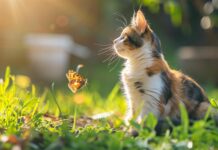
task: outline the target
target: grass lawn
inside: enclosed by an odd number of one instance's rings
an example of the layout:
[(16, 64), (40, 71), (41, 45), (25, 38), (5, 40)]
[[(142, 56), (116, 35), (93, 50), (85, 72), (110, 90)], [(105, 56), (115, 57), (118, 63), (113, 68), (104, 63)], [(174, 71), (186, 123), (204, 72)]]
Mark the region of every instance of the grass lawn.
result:
[[(101, 96), (97, 88), (86, 88), (75, 95), (69, 91), (62, 90), (57, 87), (51, 88), (45, 88), (41, 92), (33, 85), (23, 85), (28, 79), (24, 77), (18, 80), (16, 76), (10, 74), (10, 69), (6, 68), (5, 76), (0, 82), (0, 149), (6, 150), (11, 149), (16, 150), (27, 149), (40, 150), (44, 149), (49, 150), (73, 149), (90, 150), (99, 150), (108, 149), (113, 150), (126, 149), (164, 149), (168, 150), (173, 149), (183, 150), (188, 149), (218, 149), (218, 128), (213, 120), (208, 120), (209, 111), (205, 119), (197, 121), (190, 126), (186, 111), (181, 105), (182, 121), (181, 125), (177, 126), (171, 125), (173, 131), (166, 130), (162, 135), (157, 136), (154, 129), (157, 123), (157, 119), (151, 114), (145, 118), (145, 125), (140, 125), (133, 121), (131, 123), (132, 127), (140, 133), (137, 137), (130, 136), (127, 131), (129, 129), (124, 124), (122, 120), (126, 107), (124, 99), (120, 92), (119, 84), (115, 84), (107, 96)], [(100, 114), (105, 115), (105, 111), (112, 115), (110, 117), (94, 120), (90, 117), (99, 118), (96, 114)], [(209, 97), (218, 97), (218, 91), (213, 90), (209, 90)]]

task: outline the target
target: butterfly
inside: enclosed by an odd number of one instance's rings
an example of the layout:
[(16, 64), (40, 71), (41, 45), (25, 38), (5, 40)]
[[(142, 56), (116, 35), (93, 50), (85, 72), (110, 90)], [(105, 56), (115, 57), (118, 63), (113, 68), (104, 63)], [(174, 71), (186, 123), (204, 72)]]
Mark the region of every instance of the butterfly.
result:
[(69, 89), (74, 93), (76, 93), (76, 92), (87, 84), (87, 79), (83, 77), (83, 76), (78, 73), (79, 69), (82, 67), (84, 66), (82, 65), (78, 65), (76, 71), (72, 70), (68, 70), (68, 74), (67, 72), (66, 76), (69, 82), (68, 85)]

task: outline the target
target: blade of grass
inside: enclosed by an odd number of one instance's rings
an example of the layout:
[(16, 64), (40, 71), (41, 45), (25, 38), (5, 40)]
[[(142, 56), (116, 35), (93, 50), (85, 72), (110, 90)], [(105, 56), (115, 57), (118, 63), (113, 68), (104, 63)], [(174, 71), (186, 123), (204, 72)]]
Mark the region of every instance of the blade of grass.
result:
[(109, 95), (107, 99), (109, 101), (113, 101), (115, 97), (116, 97), (118, 92), (119, 92), (120, 86), (119, 84), (116, 84)]
[(217, 109), (218, 107), (217, 101), (214, 99), (209, 99), (210, 102), (213, 107)]
[(5, 91), (9, 85), (10, 79), (10, 71), (11, 73), (10, 68), (8, 65), (5, 72), (5, 74), (4, 83), (3, 81), (4, 87), (3, 85), (4, 93)]
[(181, 119), (183, 131), (184, 135), (183, 133), (184, 137), (187, 137), (188, 133), (189, 124), (189, 120), (187, 112), (185, 106), (182, 104), (179, 105), (179, 106), (181, 114)]
[[(37, 99), (37, 102), (35, 106), (34, 107), (33, 111), (31, 115), (32, 118), (35, 113), (36, 113), (39, 103), (39, 99)], [(32, 91), (31, 89), (32, 97), (34, 97), (35, 99), (36, 95), (36, 89), (35, 85), (32, 85)]]
[(204, 119), (205, 123), (208, 119), (211, 113), (212, 107), (208, 107), (208, 109), (205, 115)]
[(75, 131), (76, 127), (76, 123), (77, 111), (77, 107), (75, 105), (75, 108), (73, 118), (73, 125), (72, 130)]
[(54, 101), (57, 106), (59, 111), (60, 117), (62, 117), (62, 112), (60, 107), (55, 96), (55, 92), (54, 88), (55, 84), (56, 83), (52, 82), (51, 89), (51, 94)]

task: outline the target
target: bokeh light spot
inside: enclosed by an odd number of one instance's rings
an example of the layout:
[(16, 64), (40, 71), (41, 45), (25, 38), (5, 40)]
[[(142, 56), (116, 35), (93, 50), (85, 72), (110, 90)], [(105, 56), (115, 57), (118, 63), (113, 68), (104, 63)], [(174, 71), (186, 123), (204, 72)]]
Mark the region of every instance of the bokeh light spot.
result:
[(204, 11), (207, 15), (211, 14), (214, 10), (213, 4), (210, 2), (206, 2), (204, 5), (203, 9)]
[(15, 81), (16, 85), (22, 88), (28, 88), (30, 86), (31, 82), (30, 78), (28, 76), (22, 75), (18, 75), (15, 77)]
[(215, 8), (218, 8), (218, 0), (212, 0), (212, 3)]
[(62, 16), (57, 16), (56, 20), (56, 24), (60, 27), (64, 27), (68, 25), (69, 23), (69, 18), (67, 16), (61, 15)]
[(202, 18), (200, 24), (202, 28), (206, 30), (207, 29), (208, 29), (212, 28), (212, 24), (211, 20), (209, 16), (205, 16), (203, 17)]

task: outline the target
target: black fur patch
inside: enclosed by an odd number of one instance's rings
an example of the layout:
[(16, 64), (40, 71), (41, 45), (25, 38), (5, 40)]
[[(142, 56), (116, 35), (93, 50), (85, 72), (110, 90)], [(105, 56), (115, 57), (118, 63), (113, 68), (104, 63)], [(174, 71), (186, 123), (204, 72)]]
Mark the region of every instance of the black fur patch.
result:
[(157, 35), (153, 32), (152, 33), (152, 40), (151, 44), (154, 45), (155, 49), (159, 54), (162, 53), (161, 44), (161, 43)]
[(205, 101), (204, 100), (205, 97), (200, 87), (198, 86), (200, 85), (198, 85), (189, 79), (184, 76), (182, 78), (183, 89), (184, 93), (189, 100), (195, 100), (199, 102)]
[(155, 73), (149, 70), (146, 70), (148, 76), (150, 77), (154, 75)]
[(154, 48), (152, 52), (152, 56), (156, 58), (160, 58), (162, 52), (161, 45), (160, 41), (157, 35), (153, 32), (152, 33), (152, 37), (151, 44), (152, 44)]
[(143, 41), (139, 35), (135, 32), (130, 32), (132, 33), (128, 35), (128, 39), (129, 43), (133, 45), (134, 47), (138, 48), (142, 46), (143, 45)]
[(139, 92), (143, 94), (145, 93), (145, 90), (141, 89), (139, 89)]
[(166, 72), (162, 72), (161, 74), (161, 78), (164, 83), (163, 92), (164, 103), (167, 104), (169, 99), (171, 98), (173, 94), (172, 95), (171, 86), (172, 82), (168, 76), (167, 76)]
[(138, 89), (139, 93), (145, 94), (144, 93), (146, 92), (144, 91), (146, 90), (142, 89), (143, 83), (138, 81), (134, 83), (136, 89)]
[[(156, 134), (159, 135), (165, 135), (166, 131), (169, 130), (170, 130), (171, 133), (173, 129), (171, 125), (167, 119), (166, 118), (162, 119), (164, 118), (160, 119), (158, 119), (158, 122), (155, 128)], [(172, 118), (170, 119), (172, 124), (175, 126), (177, 126), (181, 124), (181, 119), (178, 118), (174, 119)]]
[(156, 50), (152, 50), (152, 57), (159, 58), (161, 57), (160, 53), (155, 49)]
[(134, 83), (134, 84), (137, 89), (141, 88), (143, 84), (141, 84), (143, 83), (138, 81)]

